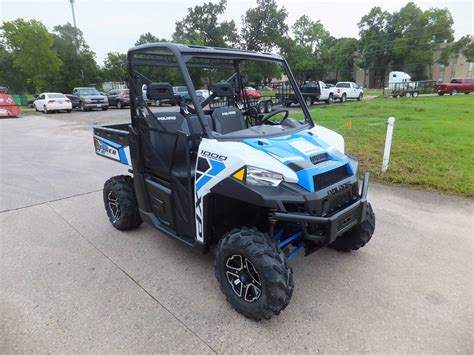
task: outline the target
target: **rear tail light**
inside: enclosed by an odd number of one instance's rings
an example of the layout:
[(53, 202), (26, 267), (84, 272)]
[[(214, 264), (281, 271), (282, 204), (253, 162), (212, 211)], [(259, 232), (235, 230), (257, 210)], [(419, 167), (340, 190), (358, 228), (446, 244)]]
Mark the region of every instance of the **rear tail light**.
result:
[(72, 100), (66, 99), (65, 102), (70, 103), (71, 101)]
[(49, 99), (48, 104), (57, 102), (53, 99), (51, 100), (50, 101)]

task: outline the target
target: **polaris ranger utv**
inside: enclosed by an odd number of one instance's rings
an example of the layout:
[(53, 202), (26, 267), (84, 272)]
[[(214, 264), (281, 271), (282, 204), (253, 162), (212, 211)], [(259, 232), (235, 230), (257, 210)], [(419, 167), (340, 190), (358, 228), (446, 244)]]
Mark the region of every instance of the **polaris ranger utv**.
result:
[[(257, 320), (279, 314), (290, 302), (294, 286), (290, 261), (301, 249), (307, 255), (325, 246), (344, 251), (357, 250), (370, 240), (375, 228), (375, 217), (367, 198), (369, 176), (365, 174), (359, 187), (358, 160), (344, 153), (344, 140), (339, 134), (314, 124), (299, 88), (285, 59), (279, 55), (238, 50), (163, 43), (141, 45), (128, 51), (128, 82), (130, 90), (131, 123), (93, 128), (96, 154), (130, 166), (129, 175), (111, 177), (104, 185), (103, 196), (106, 211), (112, 225), (119, 230), (135, 229), (144, 221), (163, 233), (205, 253), (212, 248), (215, 252), (215, 273), (221, 289), (230, 304), (243, 315)], [(259, 114), (242, 93), (246, 84), (246, 70), (270, 66), (289, 79), (305, 118), (297, 121), (283, 105), (267, 115)], [(186, 101), (173, 93), (173, 86), (186, 85), (190, 96)], [(200, 103), (195, 91), (206, 85), (212, 94)], [(175, 106), (157, 108), (145, 104), (150, 101), (172, 102)], [(222, 107), (210, 109), (209, 102), (217, 98), (227, 103)], [(146, 98), (141, 87), (147, 85)]]

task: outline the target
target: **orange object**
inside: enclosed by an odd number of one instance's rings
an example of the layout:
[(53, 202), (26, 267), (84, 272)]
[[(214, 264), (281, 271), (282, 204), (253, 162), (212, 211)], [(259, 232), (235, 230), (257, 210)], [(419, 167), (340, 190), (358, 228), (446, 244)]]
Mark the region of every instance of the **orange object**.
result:
[(352, 129), (352, 121), (347, 121), (346, 123), (346, 127), (349, 129)]

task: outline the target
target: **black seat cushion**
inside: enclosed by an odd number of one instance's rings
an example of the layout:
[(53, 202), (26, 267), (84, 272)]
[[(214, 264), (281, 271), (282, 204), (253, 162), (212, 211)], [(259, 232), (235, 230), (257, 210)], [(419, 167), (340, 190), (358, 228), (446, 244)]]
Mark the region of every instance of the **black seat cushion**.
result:
[(246, 122), (242, 113), (238, 108), (234, 107), (223, 107), (215, 109), (212, 115), (214, 130), (221, 134), (225, 134), (245, 129), (247, 128)]

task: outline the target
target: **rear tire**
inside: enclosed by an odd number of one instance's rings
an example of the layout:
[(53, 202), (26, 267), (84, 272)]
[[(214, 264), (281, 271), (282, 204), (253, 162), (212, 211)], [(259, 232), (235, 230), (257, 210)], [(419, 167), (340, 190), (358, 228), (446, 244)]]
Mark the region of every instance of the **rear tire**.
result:
[(407, 98), (411, 97), (411, 93), (409, 92), (407, 92), (403, 95)]
[(273, 109), (273, 105), (272, 101), (267, 101), (265, 105), (265, 112), (267, 113), (271, 113)]
[(67, 113), (71, 113), (72, 111), (72, 109), (67, 109), (67, 111), (66, 109)]
[(292, 271), (283, 252), (264, 234), (254, 229), (241, 228), (233, 230), (225, 235), (219, 242), (216, 248), (214, 265), (216, 278), (228, 302), (240, 313), (249, 318), (257, 320), (268, 319), (284, 310), (291, 300), (294, 287)]
[(121, 101), (119, 99), (117, 102), (117, 109), (122, 109), (123, 107), (123, 105)]
[(102, 111), (107, 111), (108, 109), (108, 107), (102, 107)]
[(43, 110), (45, 114), (49, 114), (50, 112), (50, 110), (49, 112), (46, 106), (45, 107), (44, 105)]
[(329, 244), (329, 247), (339, 251), (348, 251), (357, 250), (367, 244), (371, 238), (374, 232), (375, 228), (375, 215), (373, 211), (370, 203), (368, 203), (366, 213), (366, 220), (362, 223), (356, 226), (342, 235), (337, 238), (333, 243)]
[(442, 96), (446, 93), (442, 92), (438, 92), (439, 97), (440, 96)]
[(142, 222), (139, 212), (139, 209), (133, 184), (133, 179), (129, 176), (121, 175), (110, 178), (104, 185), (103, 196), (104, 204), (109, 220), (116, 229), (124, 231), (138, 227)]
[(412, 94), (412, 95), (413, 98), (417, 98), (419, 95), (420, 94), (416, 91), (415, 90)]
[(327, 105), (328, 104), (332, 104), (334, 101), (333, 95), (331, 94), (330, 93), (328, 100), (325, 101)]
[(266, 106), (264, 102), (262, 101), (257, 104), (257, 109), (259, 114), (264, 114), (265, 112)]
[(310, 96), (306, 96), (305, 101), (306, 104), (308, 108), (312, 105), (313, 101), (312, 103), (312, 98)]

